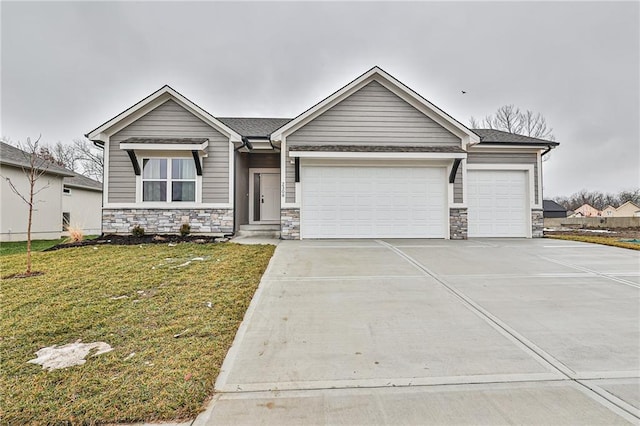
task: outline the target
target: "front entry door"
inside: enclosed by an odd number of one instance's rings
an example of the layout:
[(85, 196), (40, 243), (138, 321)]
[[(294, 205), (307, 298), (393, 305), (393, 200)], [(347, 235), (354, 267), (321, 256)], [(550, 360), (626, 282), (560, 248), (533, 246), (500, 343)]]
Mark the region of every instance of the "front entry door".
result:
[(279, 169), (273, 169), (265, 168), (263, 169), (250, 169), (249, 182), (250, 181), (249, 223), (254, 224), (275, 224), (280, 222), (280, 176)]
[(271, 173), (260, 173), (260, 222), (271, 221), (280, 221), (280, 178), (279, 174)]

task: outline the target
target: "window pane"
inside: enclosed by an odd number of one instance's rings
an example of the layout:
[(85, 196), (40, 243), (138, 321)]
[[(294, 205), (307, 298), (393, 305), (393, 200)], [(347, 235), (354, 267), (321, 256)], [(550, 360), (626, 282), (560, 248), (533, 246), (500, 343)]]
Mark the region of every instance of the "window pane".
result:
[(172, 179), (195, 179), (196, 173), (194, 159), (172, 159)]
[(143, 201), (166, 201), (166, 182), (150, 181), (144, 181), (143, 184)]
[(143, 179), (167, 179), (167, 159), (143, 159)]
[(172, 201), (195, 201), (195, 182), (172, 182)]

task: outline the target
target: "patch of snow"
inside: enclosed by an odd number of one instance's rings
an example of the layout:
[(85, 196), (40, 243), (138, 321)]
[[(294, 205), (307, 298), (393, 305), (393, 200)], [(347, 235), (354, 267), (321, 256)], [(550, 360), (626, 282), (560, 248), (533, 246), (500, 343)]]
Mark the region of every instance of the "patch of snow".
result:
[(194, 258), (190, 259), (193, 261), (203, 261), (206, 259), (203, 257), (196, 257)]
[(126, 295), (122, 295), (120, 296), (114, 297), (116, 296), (109, 298), (112, 300), (119, 300), (128, 298), (128, 296)]
[(82, 365), (86, 362), (85, 358), (93, 349), (98, 349), (92, 356), (94, 357), (98, 355), (112, 351), (113, 349), (110, 345), (104, 342), (82, 343), (78, 340), (77, 342), (60, 346), (55, 345), (41, 349), (36, 352), (37, 358), (27, 361), (29, 363), (42, 365), (43, 369), (50, 371), (56, 370), (78, 365)]
[(603, 229), (582, 229), (579, 231), (583, 232), (598, 233), (613, 233), (612, 231)]
[(125, 361), (130, 359), (133, 358), (136, 354), (137, 353), (133, 352), (131, 353), (126, 357), (124, 359)]
[(174, 247), (177, 245), (174, 243), (169, 243), (168, 246), (170, 247)]

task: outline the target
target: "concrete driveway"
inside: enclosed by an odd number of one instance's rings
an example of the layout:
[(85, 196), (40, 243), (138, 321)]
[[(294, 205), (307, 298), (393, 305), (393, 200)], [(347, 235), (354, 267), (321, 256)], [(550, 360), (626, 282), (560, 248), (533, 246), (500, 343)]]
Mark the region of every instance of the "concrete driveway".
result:
[(594, 424), (636, 424), (640, 423), (640, 253), (622, 249), (556, 240), (487, 239), (463, 241), (417, 240), (285, 241), (278, 247), (223, 366), (215, 388), (219, 392), (207, 411), (197, 418), (194, 424)]

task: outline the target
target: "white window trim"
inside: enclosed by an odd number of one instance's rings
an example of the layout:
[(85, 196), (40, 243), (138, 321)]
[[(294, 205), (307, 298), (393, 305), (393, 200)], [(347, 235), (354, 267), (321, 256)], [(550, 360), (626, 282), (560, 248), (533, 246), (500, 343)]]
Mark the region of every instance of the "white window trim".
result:
[[(171, 187), (170, 182), (175, 181), (171, 177), (172, 159), (190, 159), (193, 157), (177, 156), (173, 156), (147, 156), (139, 158), (138, 162), (141, 170), (140, 175), (136, 176), (136, 201), (137, 207), (150, 208), (156, 208), (164, 206), (181, 207), (189, 205), (202, 207), (202, 176), (195, 175), (195, 201), (171, 201)], [(167, 184), (167, 201), (143, 201), (143, 183), (146, 179), (143, 179), (143, 165), (145, 159), (162, 159), (167, 161), (167, 176), (166, 180)], [(151, 181), (160, 181), (163, 179), (147, 179)], [(177, 182), (193, 181), (191, 180), (182, 180), (178, 179)]]
[(289, 157), (331, 159), (341, 158), (348, 159), (360, 159), (364, 160), (371, 159), (404, 159), (408, 160), (415, 159), (467, 159), (467, 153), (448, 153), (426, 152), (338, 152), (316, 151), (295, 151), (289, 150)]

